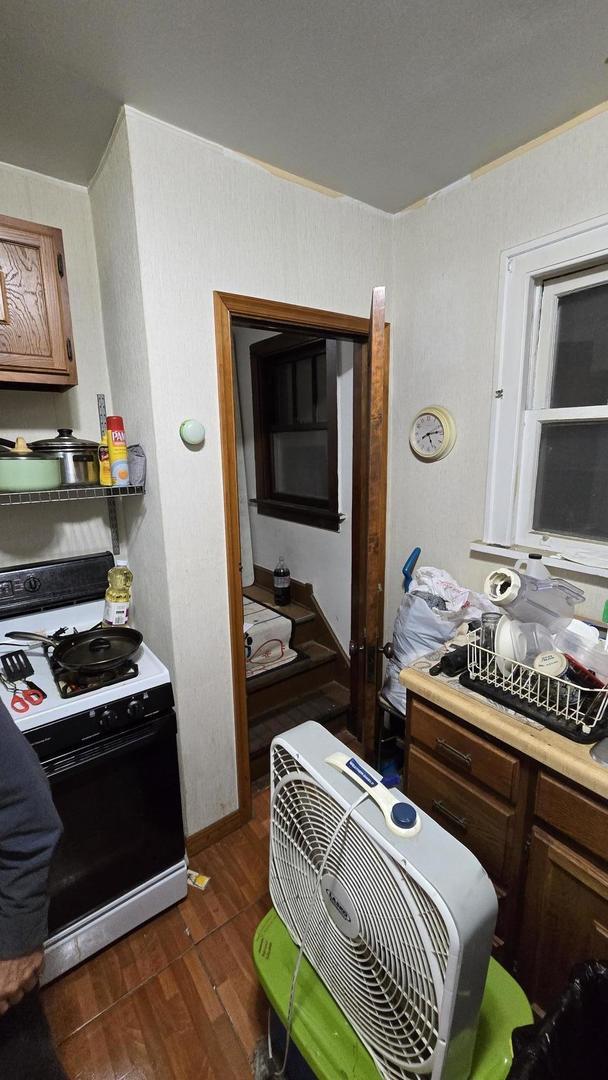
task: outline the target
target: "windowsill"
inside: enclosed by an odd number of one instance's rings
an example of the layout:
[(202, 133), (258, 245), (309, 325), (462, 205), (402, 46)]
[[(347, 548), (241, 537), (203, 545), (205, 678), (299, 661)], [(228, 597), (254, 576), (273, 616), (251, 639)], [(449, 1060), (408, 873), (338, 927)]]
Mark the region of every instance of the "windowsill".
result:
[[(558, 569), (565, 573), (597, 578), (599, 580), (608, 580), (608, 566), (599, 566), (589, 562), (572, 561), (566, 555), (551, 554), (544, 552), (539, 552), (543, 557), (543, 561), (547, 566)], [(477, 541), (470, 544), (470, 553), (486, 555), (501, 559), (505, 562), (515, 562), (526, 557), (529, 549), (520, 548), (520, 549)]]

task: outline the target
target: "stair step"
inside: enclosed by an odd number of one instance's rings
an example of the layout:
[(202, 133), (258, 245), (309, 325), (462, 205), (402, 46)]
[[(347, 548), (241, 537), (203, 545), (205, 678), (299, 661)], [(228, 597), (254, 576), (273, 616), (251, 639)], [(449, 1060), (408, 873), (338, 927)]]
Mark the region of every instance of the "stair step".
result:
[(246, 687), (248, 696), (268, 687), (289, 679), (335, 660), (337, 653), (315, 641), (308, 641), (298, 648), (298, 658), (284, 665), (251, 677), (246, 680)]
[(294, 622), (296, 626), (309, 622), (314, 621), (316, 617), (315, 612), (299, 603), (295, 602), (285, 605), (275, 605), (273, 591), (258, 584), (254, 584), (244, 588), (243, 593), (246, 598), (253, 600), (266, 606), (288, 617)]
[(329, 682), (313, 692), (302, 696), (260, 715), (249, 729), (249, 746), (251, 759), (267, 754), (273, 737), (283, 733), (309, 720), (314, 720), (328, 726), (339, 720), (341, 725), (350, 703), (350, 695), (348, 690), (336, 682)]

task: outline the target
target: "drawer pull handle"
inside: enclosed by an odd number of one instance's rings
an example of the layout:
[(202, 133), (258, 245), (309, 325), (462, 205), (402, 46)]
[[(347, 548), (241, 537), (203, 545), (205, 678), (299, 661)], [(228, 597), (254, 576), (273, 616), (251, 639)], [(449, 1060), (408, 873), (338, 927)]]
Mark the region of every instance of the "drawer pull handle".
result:
[(438, 737), (436, 740), (436, 750), (455, 760), (458, 764), (468, 769), (472, 768), (472, 759), (470, 754), (460, 751), (448, 743), (442, 738)]
[(453, 824), (464, 832), (467, 832), (467, 819), (459, 816), (452, 811), (440, 800), (433, 800), (432, 807), (435, 811), (443, 816)]

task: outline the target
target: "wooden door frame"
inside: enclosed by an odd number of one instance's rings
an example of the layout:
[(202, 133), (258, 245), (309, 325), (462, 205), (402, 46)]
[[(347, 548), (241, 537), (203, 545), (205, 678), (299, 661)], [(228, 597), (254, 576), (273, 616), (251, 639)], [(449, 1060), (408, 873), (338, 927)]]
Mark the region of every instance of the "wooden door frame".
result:
[[(220, 432), (226, 541), (230, 632), (238, 797), (238, 809), (192, 838), (189, 847), (190, 852), (198, 851), (248, 821), (251, 816), (251, 792), (245, 663), (243, 644), (243, 613), (236, 444), (235, 388), (232, 337), (232, 318), (247, 319), (261, 324), (276, 323), (285, 329), (300, 328), (366, 341), (369, 333), (369, 319), (322, 310), (229, 293), (215, 291), (213, 295), (216, 343), (220, 422)], [(384, 511), (384, 518), (378, 525), (384, 547), (386, 531), (386, 454), (383, 454), (384, 468), (380, 483), (384, 494), (378, 504)], [(385, 406), (380, 431), (376, 422), (374, 432), (379, 435), (385, 448), (387, 439), (387, 411)], [(381, 587), (382, 595), (384, 588), (384, 567), (383, 563)], [(386, 340), (388, 348), (388, 323)]]

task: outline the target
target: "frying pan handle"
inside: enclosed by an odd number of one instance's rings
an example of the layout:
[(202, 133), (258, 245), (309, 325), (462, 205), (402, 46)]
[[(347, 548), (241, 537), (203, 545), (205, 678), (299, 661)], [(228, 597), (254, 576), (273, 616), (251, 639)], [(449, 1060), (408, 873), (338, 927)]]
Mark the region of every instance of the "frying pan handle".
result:
[(53, 638), (43, 634), (37, 633), (23, 632), (18, 631), (14, 632), (6, 632), (4, 636), (7, 638), (15, 640), (40, 641), (48, 645), (53, 647), (57, 645), (57, 641)]

